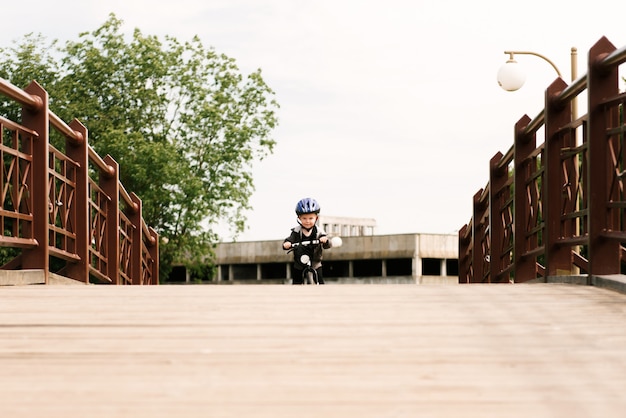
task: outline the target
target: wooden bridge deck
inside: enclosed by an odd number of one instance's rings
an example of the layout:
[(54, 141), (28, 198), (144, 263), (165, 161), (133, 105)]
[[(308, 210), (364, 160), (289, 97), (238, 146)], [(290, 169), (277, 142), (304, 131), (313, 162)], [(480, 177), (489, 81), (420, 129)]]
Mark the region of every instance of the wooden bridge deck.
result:
[(81, 286), (30, 286), (0, 287), (0, 417), (354, 417), (623, 417), (626, 412), (626, 295), (596, 287), (552, 284), (423, 286), (409, 285), (245, 286), (171, 286), (149, 287)]

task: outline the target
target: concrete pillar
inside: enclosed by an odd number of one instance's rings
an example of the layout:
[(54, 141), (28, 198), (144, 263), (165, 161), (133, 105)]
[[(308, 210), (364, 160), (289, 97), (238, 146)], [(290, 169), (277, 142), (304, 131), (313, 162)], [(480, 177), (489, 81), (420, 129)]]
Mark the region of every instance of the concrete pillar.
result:
[(415, 240), (415, 251), (413, 256), (412, 265), (412, 275), (414, 279), (415, 279), (417, 283), (419, 278), (422, 274), (422, 263), (420, 255), (420, 240), (419, 235), (416, 235)]

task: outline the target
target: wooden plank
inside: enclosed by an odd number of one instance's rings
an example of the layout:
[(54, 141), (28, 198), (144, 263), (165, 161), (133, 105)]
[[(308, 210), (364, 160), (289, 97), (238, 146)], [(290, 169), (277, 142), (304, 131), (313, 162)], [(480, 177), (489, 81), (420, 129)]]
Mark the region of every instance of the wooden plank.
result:
[(557, 284), (499, 285), (419, 286), (413, 285), (241, 286), (28, 286), (0, 287), (0, 416), (5, 417), (346, 417), (621, 417), (626, 407), (623, 391), (626, 386), (626, 295), (594, 287)]

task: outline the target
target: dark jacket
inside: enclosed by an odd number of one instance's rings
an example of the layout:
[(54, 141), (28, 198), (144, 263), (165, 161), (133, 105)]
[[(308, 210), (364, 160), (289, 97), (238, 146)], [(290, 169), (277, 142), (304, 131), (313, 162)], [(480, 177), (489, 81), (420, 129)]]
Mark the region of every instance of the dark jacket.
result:
[[(328, 249), (332, 247), (330, 238), (325, 244), (321, 244), (305, 246), (299, 246), (293, 250), (294, 264), (297, 269), (301, 270), (305, 267), (300, 261), (300, 257), (304, 254), (308, 254), (311, 260), (312, 268), (317, 269), (322, 266), (321, 265), (323, 249)], [(322, 229), (315, 225), (310, 236), (306, 236), (302, 233), (302, 225), (298, 225), (292, 229), (290, 235), (283, 242), (297, 243), (310, 240), (317, 240), (328, 235)]]

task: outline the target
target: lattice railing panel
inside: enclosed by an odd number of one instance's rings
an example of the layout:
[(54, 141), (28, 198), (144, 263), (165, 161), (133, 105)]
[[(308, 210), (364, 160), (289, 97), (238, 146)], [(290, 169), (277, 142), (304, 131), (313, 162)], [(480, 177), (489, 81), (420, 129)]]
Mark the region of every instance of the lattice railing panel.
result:
[(49, 207), (49, 245), (69, 255), (75, 255), (76, 251), (76, 211), (74, 205), (75, 202), (76, 180), (78, 168), (77, 164), (69, 159), (59, 151), (50, 146), (49, 159), (48, 201)]
[(120, 242), (119, 262), (120, 268), (120, 276), (122, 284), (132, 284), (131, 273), (131, 266), (133, 242), (133, 235), (134, 227), (126, 215), (122, 212), (120, 212), (120, 228), (119, 226)]
[(90, 232), (90, 243), (89, 247), (90, 261), (90, 268), (94, 274), (106, 277), (108, 270), (108, 263), (109, 261), (107, 251), (108, 247), (106, 230), (107, 226), (107, 212), (106, 208), (109, 201), (108, 197), (93, 180), (89, 179), (89, 200)]
[(33, 237), (32, 188), (32, 156), (28, 152), (32, 147), (37, 135), (5, 119), (0, 117), (0, 157), (2, 164), (0, 183), (1, 187), (0, 200), (0, 226), (2, 230), (3, 239), (0, 244), (5, 244), (29, 246), (35, 245)]

